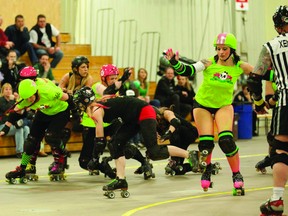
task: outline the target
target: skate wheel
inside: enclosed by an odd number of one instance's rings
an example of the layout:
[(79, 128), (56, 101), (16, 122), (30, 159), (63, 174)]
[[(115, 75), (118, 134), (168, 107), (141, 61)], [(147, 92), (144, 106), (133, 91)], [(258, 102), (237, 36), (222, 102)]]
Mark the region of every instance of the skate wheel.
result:
[(110, 199), (114, 199), (115, 197), (115, 193), (113, 192), (107, 192), (107, 197)]
[(233, 191), (233, 196), (244, 196), (245, 195), (245, 191), (244, 188), (234, 188)]
[(208, 164), (204, 161), (203, 161), (200, 163), (202, 167), (206, 167), (207, 165)]
[(201, 152), (202, 156), (207, 156), (209, 152), (207, 151), (209, 150), (204, 150)]
[(214, 166), (216, 167), (214, 168), (221, 169), (220, 163), (219, 162), (215, 162)]
[(27, 184), (28, 180), (26, 177), (24, 177), (20, 179), (20, 183)]
[(208, 191), (208, 188), (203, 188), (203, 191), (206, 192)]
[(212, 169), (212, 174), (215, 175), (217, 175), (219, 172), (219, 170), (217, 169), (213, 170)]
[(17, 182), (17, 180), (13, 178), (11, 179), (10, 179), (9, 183), (16, 184)]
[(122, 198), (127, 198), (131, 195), (130, 194), (126, 189), (125, 191), (121, 191), (121, 194)]
[(54, 177), (53, 179), (53, 176), (51, 176), (49, 177), (50, 181), (53, 181)]

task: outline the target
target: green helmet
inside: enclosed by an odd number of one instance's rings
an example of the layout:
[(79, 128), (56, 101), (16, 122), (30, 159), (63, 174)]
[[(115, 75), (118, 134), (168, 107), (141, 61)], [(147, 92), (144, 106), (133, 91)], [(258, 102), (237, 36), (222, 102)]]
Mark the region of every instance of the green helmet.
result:
[(35, 82), (33, 80), (29, 79), (24, 79), (26, 80), (21, 81), (19, 85), (18, 91), (21, 98), (23, 99), (27, 99), (32, 96), (37, 92), (37, 86)]
[(214, 46), (215, 48), (217, 44), (221, 44), (226, 45), (231, 48), (235, 50), (236, 50), (237, 46), (237, 40), (235, 36), (233, 34), (229, 33), (222, 33), (218, 34), (214, 41)]

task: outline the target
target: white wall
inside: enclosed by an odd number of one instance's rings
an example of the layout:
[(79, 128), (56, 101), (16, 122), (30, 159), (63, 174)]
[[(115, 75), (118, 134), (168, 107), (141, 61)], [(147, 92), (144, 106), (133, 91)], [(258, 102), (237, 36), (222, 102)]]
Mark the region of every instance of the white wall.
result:
[[(136, 70), (140, 67), (145, 67), (150, 73), (149, 79), (154, 82), (157, 78), (156, 72), (158, 68), (159, 58), (163, 50), (170, 47), (179, 51), (181, 55), (197, 60), (209, 57), (215, 54), (213, 43), (214, 38), (218, 33), (226, 31), (234, 33), (239, 42), (237, 52), (246, 60), (253, 65), (256, 63), (262, 44), (276, 35), (271, 18), (275, 10), (276, 6), (287, 3), (287, 0), (249, 0), (249, 11), (244, 13), (235, 10), (235, 0), (62, 0), (62, 31), (70, 32), (72, 34), (74, 43), (92, 44), (92, 55), (113, 55), (113, 63), (120, 67), (133, 66)], [(197, 76), (198, 83), (201, 82), (202, 76)]]

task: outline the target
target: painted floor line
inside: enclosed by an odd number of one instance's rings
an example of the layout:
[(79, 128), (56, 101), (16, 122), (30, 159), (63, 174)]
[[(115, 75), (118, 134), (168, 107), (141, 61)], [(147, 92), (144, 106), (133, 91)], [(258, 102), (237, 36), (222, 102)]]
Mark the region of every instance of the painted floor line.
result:
[[(227, 191), (225, 192), (221, 192), (205, 194), (191, 196), (189, 197), (180, 198), (176, 199), (163, 201), (154, 203), (129, 210), (129, 211), (121, 215), (124, 216), (130, 216), (142, 210), (145, 210), (154, 207), (166, 204), (179, 202), (189, 200), (200, 198), (209, 197), (221, 196), (230, 194), (231, 196), (231, 191)], [(246, 189), (245, 187), (245, 193), (249, 192), (266, 190), (274, 188), (271, 186), (267, 186), (269, 187), (254, 188)], [(284, 186), (287, 187), (288, 187), (288, 185)]]

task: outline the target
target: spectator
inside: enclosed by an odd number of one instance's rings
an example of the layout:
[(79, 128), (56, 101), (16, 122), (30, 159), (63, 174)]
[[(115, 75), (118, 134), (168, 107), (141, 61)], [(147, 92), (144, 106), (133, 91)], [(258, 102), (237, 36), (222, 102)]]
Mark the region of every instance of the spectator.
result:
[[(41, 14), (37, 16), (37, 25), (33, 26), (30, 32), (30, 41), (29, 41), (33, 46), (36, 51), (37, 55), (41, 55), (41, 54), (45, 53), (49, 54), (49, 57), (53, 58), (51, 65), (52, 68), (55, 68), (59, 62), (60, 62), (63, 57), (63, 53), (60, 48), (60, 34), (59, 30), (55, 28), (52, 24), (48, 23), (46, 23), (46, 19), (45, 15)], [(52, 36), (56, 36), (56, 43), (52, 41)]]
[(14, 92), (16, 92), (16, 88), (18, 81), (18, 75), (20, 70), (24, 67), (25, 67), (25, 64), (21, 63), (22, 64), (17, 64), (16, 61), (17, 55), (15, 50), (11, 49), (12, 50), (9, 50), (5, 61), (3, 61), (2, 66), (0, 69), (0, 70), (3, 75), (3, 80), (1, 81), (1, 85), (3, 85), (5, 83), (10, 83)]
[(134, 85), (137, 90), (139, 94), (138, 98), (147, 102), (156, 107), (160, 107), (160, 101), (156, 99), (152, 100), (150, 100), (150, 98), (148, 94), (149, 88), (149, 84), (147, 81), (148, 74), (146, 69), (144, 68), (140, 68), (138, 71), (137, 78), (138, 79), (134, 81)]
[[(0, 131), (5, 125), (5, 123), (8, 119), (8, 110), (16, 103), (15, 98), (13, 94), (12, 93), (12, 88), (11, 84), (7, 83), (6, 83), (2, 86), (1, 91), (0, 104), (1, 104), (0, 109)], [(9, 133), (6, 135), (11, 136), (15, 136), (16, 150), (16, 157), (20, 159), (23, 152), (24, 141), (27, 137), (30, 131), (29, 127), (27, 126), (23, 126), (23, 121), (19, 120), (16, 124), (11, 126)]]
[[(253, 103), (253, 101), (250, 94), (248, 90), (248, 88), (247, 84), (243, 84), (242, 87), (242, 91), (241, 91), (235, 95), (233, 102), (234, 103), (238, 104), (241, 103)], [(253, 111), (252, 114), (252, 124), (253, 136), (258, 136), (256, 124), (257, 120), (257, 113)]]
[[(0, 55), (0, 60), (4, 59), (7, 55), (9, 50), (12, 48), (13, 48), (14, 44), (13, 42), (8, 40), (8, 38), (2, 29), (0, 28)], [(0, 16), (0, 26), (1, 28), (2, 22), (3, 24), (3, 19), (1, 15)]]
[(15, 50), (17, 54), (17, 59), (21, 56), (27, 51), (29, 56), (30, 62), (31, 60), (32, 65), (36, 64), (38, 60), (35, 52), (31, 43), (29, 43), (30, 37), (29, 32), (27, 27), (25, 27), (23, 15), (17, 15), (15, 18), (15, 24), (9, 26), (5, 29), (5, 33), (8, 38), (8, 40), (14, 43), (13, 49)]
[(182, 117), (184, 118), (191, 112), (192, 108), (190, 105), (180, 103), (180, 99), (179, 95), (175, 90), (175, 81), (174, 79), (175, 77), (173, 68), (169, 66), (165, 69), (165, 73), (164, 74), (157, 84), (156, 90), (155, 93), (155, 99), (158, 99), (160, 102), (160, 106), (171, 107), (169, 106), (173, 105), (173, 111), (178, 114)]
[(54, 82), (54, 83), (56, 82), (52, 72), (51, 66), (49, 60), (49, 55), (46, 53), (44, 53), (39, 56), (39, 63), (35, 64), (33, 67), (37, 70), (38, 74), (38, 77), (42, 78), (46, 78)]

